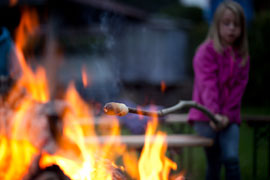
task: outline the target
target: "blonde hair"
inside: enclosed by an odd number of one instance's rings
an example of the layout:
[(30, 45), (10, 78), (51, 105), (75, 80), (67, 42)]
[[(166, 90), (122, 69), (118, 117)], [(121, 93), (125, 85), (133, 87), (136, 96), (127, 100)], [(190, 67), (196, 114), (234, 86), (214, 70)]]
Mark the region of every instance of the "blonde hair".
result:
[(215, 12), (213, 21), (208, 33), (207, 39), (209, 39), (213, 40), (214, 47), (217, 52), (222, 53), (223, 51), (223, 47), (219, 33), (219, 24), (222, 16), (227, 9), (231, 10), (235, 15), (238, 19), (240, 24), (241, 29), (241, 33), (237, 40), (235, 42), (233, 46), (237, 49), (239, 54), (242, 56), (243, 60), (241, 64), (244, 65), (246, 64), (248, 56), (249, 56), (248, 51), (248, 44), (247, 37), (246, 24), (244, 12), (242, 7), (238, 3), (231, 0), (226, 0), (220, 4)]

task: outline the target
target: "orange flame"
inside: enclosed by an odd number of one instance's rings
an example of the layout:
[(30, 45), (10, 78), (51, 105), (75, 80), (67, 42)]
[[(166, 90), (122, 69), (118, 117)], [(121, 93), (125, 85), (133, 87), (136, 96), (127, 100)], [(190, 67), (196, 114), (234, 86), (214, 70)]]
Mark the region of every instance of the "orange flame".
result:
[(166, 89), (166, 86), (165, 81), (161, 81), (161, 92), (164, 93)]
[(139, 179), (139, 174), (138, 163), (138, 159), (136, 151), (133, 150), (132, 152), (132, 150), (127, 153), (127, 152), (123, 154), (123, 160), (125, 168), (130, 177), (132, 177), (134, 179)]
[[(17, 111), (9, 118), (6, 127), (1, 126), (0, 143), (0, 161), (5, 163), (0, 164), (0, 179), (7, 180), (13, 179), (18, 180), (22, 179), (28, 171), (34, 159), (38, 154), (38, 150), (31, 139), (34, 135), (33, 131), (28, 131), (31, 130), (30, 118), (26, 118), (28, 114), (32, 107), (32, 101), (25, 99), (25, 101), (19, 106)], [(7, 120), (4, 115), (1, 120), (5, 122)]]
[[(25, 47), (29, 33), (33, 33), (33, 29), (37, 24), (37, 17), (35, 11), (31, 11), (30, 9), (24, 9), (21, 21), (17, 30), (16, 43), (16, 53), (18, 62), (21, 67), (22, 73), (18, 80), (9, 94), (7, 98), (7, 104), (3, 104), (1, 98), (0, 105), (1, 116), (0, 139), (0, 161), (2, 162), (0, 165), (0, 179), (7, 180), (20, 180), (24, 178), (29, 170), (34, 159), (38, 156), (40, 149), (46, 138), (41, 130), (44, 126), (44, 118), (35, 119), (37, 117), (37, 112), (39, 108), (38, 102), (47, 102), (48, 97), (45, 71), (41, 68), (38, 68), (36, 74), (32, 72), (32, 71), (27, 65), (22, 52), (22, 48)], [(23, 91), (27, 89), (27, 92)]]
[(86, 69), (84, 66), (82, 69), (82, 80), (84, 87), (87, 87), (89, 82), (88, 83), (88, 78)]
[[(104, 144), (100, 144), (95, 134), (95, 130), (93, 126), (92, 118), (93, 116), (88, 107), (79, 96), (75, 89), (73, 83), (69, 88), (67, 92), (66, 99), (70, 106), (70, 111), (66, 112), (65, 116), (63, 117), (64, 121), (64, 129), (63, 136), (60, 141), (60, 146), (58, 152), (54, 156), (47, 154), (43, 155), (39, 165), (43, 168), (53, 164), (58, 164), (64, 172), (66, 174), (73, 179), (112, 179), (112, 176), (107, 167), (112, 165), (112, 163), (108, 164), (109, 160), (114, 160), (118, 155), (124, 153), (125, 147), (115, 140), (117, 140), (116, 135), (120, 134), (119, 127), (116, 123), (111, 130), (110, 135), (108, 141)], [(86, 136), (91, 138), (92, 142), (87, 144), (85, 141)], [(81, 123), (88, 128), (82, 128)], [(96, 158), (100, 159), (98, 162)], [(105, 161), (107, 158), (108, 162)]]
[[(164, 180), (168, 179), (170, 169), (172, 169), (176, 170), (177, 166), (176, 164), (165, 156), (166, 151), (167, 147), (165, 140), (167, 136), (163, 133), (159, 131), (156, 133), (155, 132), (157, 128), (157, 117), (154, 117), (152, 122), (149, 122), (147, 127), (145, 139), (145, 144), (143, 148), (141, 156), (139, 160), (139, 165), (140, 179), (147, 180), (157, 179), (158, 180)], [(153, 135), (156, 134), (154, 140), (153, 139)]]
[(21, 180), (25, 176), (25, 172), (28, 172), (28, 168), (29, 169), (34, 157), (37, 153), (38, 152), (29, 141), (21, 140), (8, 139), (7, 137), (1, 135), (0, 140), (0, 161), (1, 159), (0, 168), (0, 179), (5, 180)]
[(22, 9), (22, 15), (21, 20), (19, 26), (16, 30), (16, 34), (15, 41), (17, 48), (22, 50), (26, 45), (28, 39), (26, 38), (30, 35), (34, 35), (33, 34), (36, 30), (38, 26), (39, 22), (36, 10), (25, 7), (26, 8)]
[(37, 28), (38, 24), (38, 18), (37, 13), (36, 11), (31, 9), (25, 8), (22, 12), (22, 17), (19, 26), (16, 31), (16, 39), (15, 37), (16, 51), (17, 56), (22, 72), (22, 74), (19, 83), (28, 90), (35, 100), (39, 101), (40, 102), (44, 102), (48, 101), (49, 97), (49, 90), (47, 84), (46, 74), (44, 69), (40, 67), (38, 67), (36, 74), (35, 74), (27, 64), (23, 54), (23, 48), (25, 48), (27, 43), (27, 38), (28, 36), (33, 34)]

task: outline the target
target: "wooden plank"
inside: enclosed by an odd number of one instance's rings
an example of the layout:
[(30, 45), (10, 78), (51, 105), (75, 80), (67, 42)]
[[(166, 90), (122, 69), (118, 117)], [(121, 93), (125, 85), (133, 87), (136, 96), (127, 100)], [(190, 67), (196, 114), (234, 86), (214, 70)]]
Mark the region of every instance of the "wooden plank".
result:
[(270, 123), (270, 116), (268, 115), (244, 115), (240, 118), (242, 118), (242, 120), (247, 122), (247, 123), (251, 122), (254, 123), (252, 122), (257, 123), (255, 122), (260, 123), (268, 123), (266, 122)]
[[(270, 123), (270, 115), (242, 115), (241, 117), (243, 122), (252, 123)], [(165, 117), (165, 123), (187, 123), (188, 121), (188, 114), (170, 114)]]
[[(167, 135), (166, 138), (166, 142), (169, 148), (170, 147), (201, 147), (210, 146), (214, 143), (211, 139), (195, 135)], [(123, 136), (118, 136), (114, 137), (116, 142), (121, 142), (121, 143), (126, 145), (129, 147), (134, 147), (136, 148), (143, 147), (145, 140), (145, 135), (121, 135)], [(100, 136), (96, 137), (86, 137), (85, 140), (86, 143), (96, 143), (98, 138), (98, 142), (102, 144), (108, 142), (109, 139), (113, 137), (110, 136)], [(156, 137), (152, 135), (150, 139), (154, 142), (155, 138)]]
[[(90, 124), (101, 126), (108, 126), (113, 125), (113, 119), (117, 119), (117, 116), (108, 116), (104, 115), (106, 116), (96, 117), (95, 116), (94, 120), (86, 119), (81, 119), (79, 123), (81, 125), (92, 125)], [(166, 116), (165, 117), (165, 123), (171, 124), (176, 123), (181, 123), (183, 124), (188, 122), (187, 119), (188, 115), (186, 114), (170, 114)]]
[[(95, 121), (87, 119), (89, 120), (82, 119), (79, 123), (79, 124), (84, 125), (90, 125), (92, 124), (100, 126), (113, 125), (113, 119), (117, 119), (117, 116), (102, 116), (100, 117), (95, 117), (94, 120)], [(186, 114), (170, 114), (166, 116), (165, 117), (165, 123), (171, 124), (176, 123), (187, 123), (187, 119), (188, 115)]]
[(165, 119), (165, 123), (186, 123), (188, 122), (187, 118), (188, 120), (188, 114), (170, 114), (166, 116)]
[[(242, 115), (242, 118), (243, 122), (252, 123), (270, 123), (270, 116), (268, 115)], [(188, 122), (188, 115), (187, 113), (183, 114), (170, 114), (166, 116), (165, 117), (165, 123), (169, 124), (178, 123), (184, 124)], [(96, 120), (92, 121), (90, 121), (88, 120), (80, 123), (81, 125), (85, 124), (85, 125), (93, 123), (96, 125), (112, 125), (113, 123), (113, 118), (117, 119), (117, 117), (115, 116), (102, 116), (98, 118), (95, 117), (94, 119)]]

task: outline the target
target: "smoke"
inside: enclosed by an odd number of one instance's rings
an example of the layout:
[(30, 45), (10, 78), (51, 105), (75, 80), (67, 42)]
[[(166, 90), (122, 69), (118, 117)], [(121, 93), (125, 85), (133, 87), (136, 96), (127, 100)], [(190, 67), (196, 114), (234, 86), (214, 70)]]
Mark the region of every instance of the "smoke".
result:
[(98, 27), (99, 31), (96, 37), (97, 43), (92, 44), (90, 48), (94, 50), (87, 60), (87, 70), (91, 79), (91, 83), (89, 87), (84, 88), (81, 81), (77, 83), (77, 88), (82, 95), (85, 99), (97, 102), (104, 104), (110, 101), (118, 101), (120, 97), (120, 93), (123, 88), (120, 75), (120, 65), (121, 63), (118, 57), (116, 49), (118, 48), (119, 44), (119, 39), (120, 35), (124, 33), (124, 21), (123, 17), (107, 12), (103, 12), (105, 13), (100, 14)]

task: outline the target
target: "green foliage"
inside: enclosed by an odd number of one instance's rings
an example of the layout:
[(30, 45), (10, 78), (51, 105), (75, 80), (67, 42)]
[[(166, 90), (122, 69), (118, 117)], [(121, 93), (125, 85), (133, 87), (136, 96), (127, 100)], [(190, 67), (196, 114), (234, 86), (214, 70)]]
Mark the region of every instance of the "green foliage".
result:
[(208, 24), (206, 22), (202, 21), (201, 22), (194, 24), (191, 29), (189, 33), (189, 45), (188, 60), (189, 58), (188, 67), (189, 67), (188, 71), (191, 76), (193, 76), (193, 73), (192, 60), (196, 50), (200, 44), (204, 41), (207, 35), (208, 29)]
[(64, 52), (72, 54), (82, 54), (86, 53), (91, 54), (91, 53), (104, 54), (106, 50), (105, 45), (106, 40), (104, 36), (96, 36), (81, 34), (79, 34), (75, 36), (69, 35), (63, 35), (59, 37), (59, 43), (61, 44), (61, 48), (62, 48)]
[(176, 19), (180, 18), (181, 19), (187, 19), (193, 22), (194, 23), (198, 23), (203, 21), (203, 13), (201, 8), (195, 7), (190, 7), (181, 5), (178, 1), (177, 3), (173, 3), (169, 5), (168, 6), (163, 8), (160, 12), (160, 13), (165, 14), (172, 17)]
[(253, 106), (245, 106), (241, 109), (241, 113), (243, 114), (250, 115), (270, 115), (270, 107), (268, 106), (259, 107)]
[(204, 21), (203, 16), (203, 12), (201, 8), (197, 7), (184, 6), (177, 1), (177, 2), (171, 4), (163, 8), (160, 12), (160, 14), (163, 14), (173, 18), (174, 19), (179, 20), (179, 23), (181, 23), (183, 19), (188, 20), (190, 23), (190, 29), (186, 30), (188, 31), (189, 44), (188, 53), (188, 63), (187, 61), (188, 67), (187, 71), (191, 77), (193, 72), (192, 65), (192, 60), (195, 52), (199, 44), (203, 42), (207, 34), (208, 28), (208, 24)]
[(265, 11), (257, 15), (254, 20), (250, 26), (248, 39), (249, 37), (250, 61), (250, 76), (249, 81), (246, 92), (243, 99), (244, 105), (251, 106), (270, 106), (270, 82), (269, 84), (270, 75), (269, 71), (270, 67), (270, 60), (269, 62), (270, 53), (269, 49), (270, 45), (270, 32), (269, 34), (270, 26), (270, 12)]
[(142, 9), (149, 12), (156, 12), (163, 8), (163, 7), (168, 5), (169, 4), (178, 2), (179, 4), (178, 0), (147, 0), (116, 0), (124, 4), (126, 4), (137, 8)]

